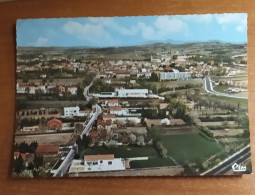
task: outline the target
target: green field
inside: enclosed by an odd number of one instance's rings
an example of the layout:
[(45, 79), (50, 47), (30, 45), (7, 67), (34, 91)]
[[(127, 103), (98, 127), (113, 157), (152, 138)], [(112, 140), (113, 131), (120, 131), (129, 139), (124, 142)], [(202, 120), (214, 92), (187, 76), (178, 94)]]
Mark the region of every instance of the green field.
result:
[(129, 147), (123, 146), (119, 146), (115, 148), (107, 148), (102, 146), (100, 147), (82, 149), (79, 145), (79, 151), (80, 159), (85, 155), (110, 154), (114, 154), (115, 158), (121, 158), (144, 157), (149, 157), (148, 160), (135, 161), (131, 161), (130, 164), (131, 168), (142, 168), (153, 167), (168, 166), (172, 166), (176, 165), (169, 157), (171, 156), (179, 164), (183, 165), (188, 162), (200, 162), (202, 163), (205, 159), (209, 158), (213, 155), (225, 150), (213, 140), (207, 139), (201, 136), (197, 133), (188, 133), (190, 134), (174, 135), (167, 135), (161, 136), (161, 140), (163, 144), (166, 148), (168, 152), (166, 158), (161, 158), (155, 148), (152, 146), (134, 147), (136, 146)]
[(169, 155), (174, 158), (177, 162), (181, 164), (185, 164), (187, 162), (201, 162), (201, 163), (207, 158), (211, 157), (211, 156), (224, 150), (223, 148), (214, 141), (210, 141), (202, 137), (196, 133), (190, 133), (192, 134), (176, 135), (166, 135), (161, 137), (162, 142), (165, 147), (166, 147), (168, 151), (168, 155)]
[(214, 89), (216, 91), (224, 93), (227, 93), (225, 90), (229, 88), (228, 86), (215, 86)]
[(141, 160), (131, 161), (130, 163), (130, 167), (133, 168), (143, 168), (156, 167), (169, 166), (173, 166), (177, 165), (172, 161), (172, 159), (168, 157), (167, 158), (153, 157), (149, 157), (149, 159), (147, 160)]

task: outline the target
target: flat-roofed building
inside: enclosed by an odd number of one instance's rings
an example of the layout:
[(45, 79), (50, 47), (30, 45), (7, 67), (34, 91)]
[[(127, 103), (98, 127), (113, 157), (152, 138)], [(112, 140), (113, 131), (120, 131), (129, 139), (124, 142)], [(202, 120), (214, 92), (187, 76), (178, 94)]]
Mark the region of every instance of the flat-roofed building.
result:
[(84, 116), (88, 114), (84, 112), (80, 112), (80, 110), (79, 106), (75, 106), (77, 107), (64, 107), (64, 117), (68, 117), (79, 116)]
[(190, 80), (191, 78), (191, 72), (161, 72), (160, 75), (160, 81), (165, 80)]
[(147, 97), (149, 93), (149, 90), (147, 89), (120, 89), (118, 90), (117, 91), (117, 96), (120, 97), (139, 97), (137, 98), (142, 97)]
[(85, 172), (100, 171), (110, 171), (121, 170), (125, 170), (125, 163), (124, 159), (120, 158), (114, 158), (114, 154), (106, 154), (104, 155), (84, 155), (84, 170)]

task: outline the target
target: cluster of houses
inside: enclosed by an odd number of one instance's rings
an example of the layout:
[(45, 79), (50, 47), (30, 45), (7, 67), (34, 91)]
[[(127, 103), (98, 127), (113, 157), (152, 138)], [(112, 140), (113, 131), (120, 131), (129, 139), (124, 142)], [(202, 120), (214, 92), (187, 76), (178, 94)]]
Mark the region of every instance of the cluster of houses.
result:
[(25, 83), (21, 83), (17, 82), (16, 86), (16, 90), (17, 94), (37, 94), (35, 93), (44, 94), (53, 94), (57, 93), (60, 96), (62, 96), (67, 93), (71, 95), (76, 95), (77, 93), (77, 87), (75, 86), (58, 86), (55, 84), (46, 84), (44, 85), (39, 83), (37, 84)]
[[(143, 97), (151, 96), (149, 91), (145, 89), (133, 90), (124, 89), (128, 79), (130, 85), (136, 85), (136, 79), (141, 78), (150, 78), (154, 72), (158, 77), (159, 81), (172, 80), (189, 80), (193, 78), (201, 78), (209, 72), (217, 69), (213, 61), (206, 63), (203, 61), (194, 61), (194, 55), (181, 55), (178, 51), (176, 55), (172, 55), (165, 51), (159, 53), (155, 56), (151, 56), (151, 60), (114, 60), (106, 61), (88, 60), (84, 59), (77, 62), (73, 59), (67, 59), (60, 57), (49, 59), (45, 56), (40, 55), (33, 60), (39, 63), (32, 66), (24, 65), (17, 65), (17, 72), (28, 71), (38, 71), (51, 68), (52, 69), (76, 71), (86, 71), (97, 74), (98, 77), (106, 84), (113, 86), (115, 90), (114, 92), (106, 92), (99, 94), (94, 94), (94, 96), (101, 97)], [(77, 86), (56, 85), (55, 83), (48, 83), (44, 84), (40, 83), (27, 83), (17, 82), (16, 90), (18, 94), (37, 94), (35, 93), (51, 94), (56, 93), (60, 96), (66, 94), (77, 95)], [(241, 74), (245, 71), (235, 67), (222, 66), (225, 64), (221, 62), (220, 66), (226, 70), (226, 75), (231, 76), (238, 74)], [(47, 74), (44, 73), (39, 76), (42, 78), (47, 78)], [(54, 64), (49, 64), (50, 60), (56, 61), (56, 63), (50, 62)], [(174, 64), (175, 68), (169, 66)], [(182, 71), (177, 70), (181, 67)], [(40, 61), (44, 61), (43, 65)], [(154, 98), (158, 98), (154, 94)], [(22, 64), (22, 59), (19, 64)]]

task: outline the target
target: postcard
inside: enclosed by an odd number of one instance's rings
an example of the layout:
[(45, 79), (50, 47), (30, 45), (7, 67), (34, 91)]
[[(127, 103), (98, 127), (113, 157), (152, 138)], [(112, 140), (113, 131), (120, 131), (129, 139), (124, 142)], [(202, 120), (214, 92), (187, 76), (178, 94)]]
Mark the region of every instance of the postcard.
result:
[(16, 26), (17, 48), (16, 119), (13, 151), (13, 162), (12, 177), (67, 177), (144, 176), (195, 176), (252, 174), (248, 109), (247, 30), (247, 13), (227, 13), (225, 14), (173, 15), (119, 17), (50, 18), (52, 19), (19, 19)]

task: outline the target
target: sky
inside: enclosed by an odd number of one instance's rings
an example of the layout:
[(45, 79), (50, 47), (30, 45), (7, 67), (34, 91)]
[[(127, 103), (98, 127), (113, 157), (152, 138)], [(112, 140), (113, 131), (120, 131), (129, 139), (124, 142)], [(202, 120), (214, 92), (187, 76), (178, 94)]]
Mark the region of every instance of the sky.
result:
[(233, 43), (247, 43), (247, 13), (236, 13), (234, 14), (213, 14), (191, 15), (175, 15), (169, 16), (165, 15), (155, 16), (143, 16), (121, 17), (98, 17), (76, 18), (62, 18), (40, 19), (19, 19), (16, 26), (17, 34), (17, 46), (23, 46), (46, 47), (52, 46), (59, 47), (79, 47), (83, 46), (90, 47), (113, 47), (138, 45), (156, 42), (160, 42), (181, 43), (185, 42), (218, 41)]

